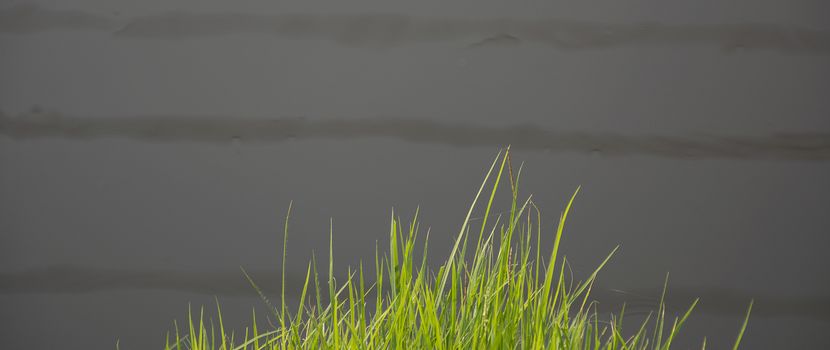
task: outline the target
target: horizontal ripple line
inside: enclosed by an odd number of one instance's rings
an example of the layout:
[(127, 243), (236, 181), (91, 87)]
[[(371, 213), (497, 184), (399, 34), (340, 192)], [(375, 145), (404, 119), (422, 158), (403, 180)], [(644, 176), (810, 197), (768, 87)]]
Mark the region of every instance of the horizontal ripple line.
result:
[[(197, 272), (157, 270), (103, 269), (64, 265), (58, 265), (8, 273), (0, 273), (0, 295), (40, 293), (67, 294), (122, 290), (169, 290), (228, 296), (256, 296), (257, 292), (246, 279), (241, 271)], [(768, 317), (793, 316), (826, 321), (830, 320), (830, 296), (785, 297), (754, 294), (719, 288), (703, 288), (670, 287), (666, 293), (666, 303), (670, 310), (681, 312), (696, 298), (702, 299), (698, 310), (708, 313), (738, 316), (743, 314), (750, 299), (755, 299), (756, 305), (753, 315)], [(627, 303), (626, 314), (637, 314), (656, 308), (662, 291), (658, 288), (640, 289), (624, 292), (602, 288), (593, 288), (592, 299), (600, 301), (599, 310), (608, 311)], [(259, 286), (266, 292), (273, 293), (280, 290), (280, 272), (275, 270), (254, 270), (248, 272)], [(286, 294), (297, 298), (304, 282), (304, 277), (288, 273), (286, 277)], [(367, 284), (373, 284), (373, 280), (367, 280)]]
[(26, 33), (61, 30), (80, 30), (109, 33), (119, 38), (136, 38), (174, 40), (232, 35), (262, 35), (301, 40), (312, 39), (329, 41), (346, 46), (391, 47), (421, 43), (459, 40), (469, 43), (465, 47), (503, 46), (504, 41), (491, 38), (511, 38), (510, 43), (535, 43), (569, 50), (629, 46), (703, 45), (716, 47), (728, 51), (746, 49), (760, 49), (807, 54), (830, 54), (830, 32), (798, 26), (762, 23), (706, 24), (666, 24), (657, 22), (611, 23), (555, 19), (520, 19), (498, 18), (481, 19), (425, 18), (392, 13), (382, 14), (341, 14), (329, 15), (306, 13), (261, 14), (164, 12), (131, 18), (123, 18), (79, 11), (44, 9), (32, 4), (23, 4), (0, 10), (0, 33)]
[(676, 135), (629, 135), (607, 132), (554, 131), (532, 124), (520, 124), (504, 126), (482, 126), (458, 123), (446, 123), (424, 120), (379, 118), (316, 120), (300, 118), (253, 119), (211, 116), (200, 117), (196, 116), (94, 117), (76, 117), (53, 113), (27, 113), (12, 117), (0, 112), (0, 134), (15, 139), (46, 138), (87, 139), (110, 138), (125, 138), (143, 141), (170, 142), (174, 141), (224, 143), (239, 140), (247, 142), (279, 142), (298, 139), (330, 139), (339, 140), (377, 138), (390, 138), (407, 142), (437, 144), (455, 147), (471, 147), (511, 145), (517, 149), (556, 152), (572, 152), (608, 156), (643, 155), (681, 159), (706, 159), (710, 158), (821, 161), (830, 160), (830, 132), (792, 133), (774, 133), (756, 136)]

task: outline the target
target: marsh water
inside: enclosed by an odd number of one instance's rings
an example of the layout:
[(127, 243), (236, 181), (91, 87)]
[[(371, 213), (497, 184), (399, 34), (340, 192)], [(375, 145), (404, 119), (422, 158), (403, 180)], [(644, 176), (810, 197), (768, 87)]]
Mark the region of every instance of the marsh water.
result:
[(745, 339), (746, 349), (829, 348), (824, 332), (830, 325), (830, 281), (826, 272), (830, 239), (830, 27), (827, 3), (807, 1), (700, 1), (674, 5), (644, 1), (532, 3), (525, 6), (487, 1), (447, 4), (436, 2), (281, 2), (277, 3), (80, 1), (0, 2), (0, 349), (110, 349), (159, 349), (174, 319), (182, 320), (189, 308), (221, 302), (227, 323), (240, 327), (262, 303), (239, 269), (243, 267), (272, 295), (277, 292), (283, 219), (293, 199), (287, 262), (289, 299), (294, 301), (312, 252), (325, 257), (333, 217), (334, 257), (341, 269), (374, 259), (376, 243), (384, 248), (392, 209), (406, 220), (419, 206), (422, 225), (430, 227), (430, 256), (445, 257), (488, 165), (502, 146), (512, 145), (514, 165), (524, 162), (520, 191), (532, 195), (544, 214), (543, 228), (550, 234), (568, 196), (582, 185), (562, 246), (576, 278), (586, 277), (616, 245), (622, 247), (599, 276), (595, 295), (608, 310), (627, 302), (631, 313), (643, 315), (656, 306), (667, 272), (669, 312), (679, 314), (696, 296), (702, 299), (679, 341), (681, 348), (694, 348), (706, 335), (709, 349), (725, 348), (734, 338), (750, 298), (756, 305)]

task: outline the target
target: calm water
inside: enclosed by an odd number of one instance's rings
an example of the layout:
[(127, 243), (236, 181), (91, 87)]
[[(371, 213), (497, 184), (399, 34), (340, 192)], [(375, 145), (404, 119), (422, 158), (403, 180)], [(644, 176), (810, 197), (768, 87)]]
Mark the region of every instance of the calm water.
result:
[(746, 349), (830, 348), (823, 331), (830, 325), (830, 280), (826, 276), (830, 197), (830, 32), (827, 5), (810, 2), (693, 2), (676, 8), (654, 1), (537, 4), (518, 9), (494, 3), (449, 7), (437, 2), (336, 4), (307, 2), (264, 4), (62, 1), (35, 6), (3, 1), (0, 13), (0, 309), (0, 348), (113, 348), (118, 338), (122, 349), (158, 348), (173, 319), (183, 319), (189, 304), (210, 306), (217, 295), (231, 324), (240, 325), (260, 303), (238, 268), (245, 267), (267, 290), (277, 291), (282, 221), (289, 202), (294, 201), (288, 254), (289, 290), (295, 289), (312, 253), (327, 250), (329, 218), (334, 218), (335, 260), (344, 267), (374, 258), (375, 242), (384, 245), (391, 208), (407, 218), (420, 205), (423, 223), (431, 228), (431, 256), (444, 257), (487, 166), (502, 145), (513, 144), (515, 162), (526, 162), (521, 187), (542, 207), (547, 233), (572, 190), (584, 186), (567, 228), (564, 248), (576, 276), (586, 276), (618, 243), (622, 249), (600, 276), (596, 295), (608, 309), (627, 301), (634, 313), (645, 313), (655, 304), (666, 273), (670, 272), (669, 307), (677, 313), (699, 295), (702, 301), (679, 342), (690, 349), (707, 336), (710, 349), (732, 342), (749, 298), (757, 304), (745, 339)]

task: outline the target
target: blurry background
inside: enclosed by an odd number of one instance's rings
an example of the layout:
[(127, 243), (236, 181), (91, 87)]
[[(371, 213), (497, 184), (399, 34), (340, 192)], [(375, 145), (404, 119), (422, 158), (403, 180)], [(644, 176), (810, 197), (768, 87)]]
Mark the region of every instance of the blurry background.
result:
[(392, 207), (405, 219), (420, 205), (423, 225), (431, 227), (430, 255), (444, 257), (486, 169), (501, 146), (513, 144), (514, 163), (525, 162), (522, 195), (532, 194), (545, 214), (544, 228), (550, 233), (567, 197), (580, 184), (584, 187), (570, 218), (563, 247), (577, 277), (585, 277), (618, 243), (622, 248), (600, 276), (597, 295), (609, 308), (629, 300), (632, 312), (646, 313), (656, 302), (666, 273), (670, 271), (669, 306), (677, 314), (699, 295), (702, 300), (681, 338), (682, 348), (698, 347), (705, 335), (714, 350), (731, 345), (749, 299), (757, 301), (745, 341), (745, 349), (830, 348), (830, 281), (826, 273), (830, 223), (830, 4), (824, 1), (793, 0), (668, 2), (649, 0), (609, 1), (457, 2), (425, 1), (78, 1), (0, 2), (0, 320), (0, 349), (113, 348), (118, 338), (122, 349), (160, 348), (173, 319), (183, 319), (190, 305), (212, 307), (216, 295), (230, 324), (240, 326), (261, 303), (238, 269), (242, 265), (270, 292), (277, 292), (282, 223), (289, 201), (294, 200), (288, 258), (289, 283), (301, 278), (313, 250), (325, 257), (330, 217), (334, 219), (335, 260), (341, 268), (374, 259), (375, 243), (384, 248)]

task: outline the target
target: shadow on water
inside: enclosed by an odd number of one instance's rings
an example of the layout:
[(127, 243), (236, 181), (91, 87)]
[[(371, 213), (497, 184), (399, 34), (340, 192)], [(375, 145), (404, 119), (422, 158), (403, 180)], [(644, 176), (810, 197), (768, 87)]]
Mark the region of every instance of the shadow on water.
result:
[(490, 40), (494, 38), (510, 38), (510, 44), (535, 43), (562, 49), (576, 49), (636, 46), (705, 45), (729, 51), (740, 49), (766, 49), (797, 53), (824, 54), (830, 53), (830, 33), (803, 27), (760, 23), (716, 24), (707, 25), (667, 24), (656, 22), (622, 23), (607, 23), (554, 19), (512, 19), (502, 18), (480, 19), (422, 18), (399, 14), (348, 14), (334, 15), (312, 14), (263, 14), (166, 12), (124, 19), (98, 14), (75, 11), (43, 9), (33, 4), (23, 4), (0, 10), (0, 33), (26, 33), (59, 30), (80, 30), (108, 32), (120, 38), (180, 39), (238, 34), (255, 34), (297, 39), (314, 39), (330, 41), (349, 46), (390, 47), (417, 43), (460, 40), (475, 47), (504, 44), (505, 40)]
[(339, 139), (388, 138), (411, 142), (438, 144), (456, 147), (472, 147), (510, 144), (518, 149), (557, 152), (575, 152), (607, 156), (644, 155), (683, 159), (697, 159), (710, 158), (823, 161), (830, 159), (830, 132), (800, 133), (775, 133), (758, 136), (733, 136), (698, 134), (688, 135), (630, 135), (607, 132), (550, 131), (531, 123), (505, 126), (483, 126), (422, 120), (369, 118), (357, 119), (312, 120), (304, 118), (258, 119), (209, 116), (157, 116), (135, 117), (76, 117), (53, 113), (27, 113), (12, 117), (0, 113), (0, 134), (15, 139), (51, 137), (75, 139), (88, 139), (116, 137), (148, 141), (231, 142), (242, 140), (249, 142), (278, 142), (297, 139)]

